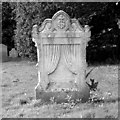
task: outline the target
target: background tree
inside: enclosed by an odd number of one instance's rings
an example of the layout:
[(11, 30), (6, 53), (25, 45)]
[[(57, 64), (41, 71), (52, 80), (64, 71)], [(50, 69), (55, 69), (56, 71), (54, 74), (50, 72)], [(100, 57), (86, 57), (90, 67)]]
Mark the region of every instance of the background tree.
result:
[[(17, 3), (16, 8), (16, 19), (17, 23), (16, 28), (16, 40), (15, 38), (16, 44), (17, 50), (18, 50), (20, 55), (24, 57), (27, 56), (31, 58), (35, 58), (33, 57), (34, 55), (36, 59), (36, 47), (35, 49), (34, 44), (32, 41), (31, 34), (32, 26), (35, 24), (41, 25), (42, 22), (47, 18), (51, 18), (55, 12), (56, 13), (59, 10), (63, 10), (69, 14), (71, 18), (77, 18), (82, 25), (84, 25), (88, 23), (89, 20), (90, 22), (91, 16), (94, 16), (94, 14), (99, 14), (105, 9), (106, 5), (106, 3), (100, 3), (102, 4), (94, 3), (74, 3), (62, 2), (58, 3), (50, 2), (46, 3), (48, 2), (37, 3), (33, 2), (28, 2), (26, 3)], [(102, 7), (102, 11), (101, 9)]]
[[(31, 34), (32, 28), (33, 25), (36, 24), (40, 26), (44, 19), (48, 18), (52, 18), (53, 15), (59, 10), (63, 10), (67, 13), (68, 13), (71, 18), (77, 18), (80, 23), (83, 26), (87, 24), (91, 27), (92, 37), (91, 35), (91, 40), (88, 45), (87, 50), (87, 62), (89, 63), (100, 62), (104, 62), (108, 61), (108, 62), (112, 63), (113, 60), (114, 62), (118, 61), (118, 51), (117, 53), (118, 46), (118, 42), (120, 34), (120, 32), (117, 25), (117, 18), (119, 18), (120, 16), (120, 12), (119, 14), (120, 8), (120, 4), (116, 5), (116, 3), (93, 3), (79, 2), (81, 3), (75, 2), (69, 2), (58, 2), (60, 3), (54, 2), (23, 2), (20, 2), (16, 3), (12, 3), (11, 5), (12, 9), (14, 9), (13, 13), (17, 15), (15, 19), (16, 23), (15, 38), (15, 46), (17, 49), (21, 57), (28, 57), (32, 59), (36, 59), (36, 48), (33, 43)], [(102, 59), (97, 59), (100, 58)]]
[(14, 37), (14, 31), (16, 22), (15, 22), (13, 13), (12, 12), (13, 10), (10, 5), (9, 2), (6, 2), (2, 3), (2, 43), (8, 46), (8, 51), (12, 49), (11, 48), (15, 47), (14, 46), (14, 40), (13, 35)]
[(117, 19), (120, 18), (120, 13), (117, 11), (120, 11), (120, 4), (116, 5), (116, 3), (108, 3), (107, 8), (107, 9), (102, 12), (102, 14), (97, 15), (93, 17), (91, 21), (88, 24), (93, 26), (91, 30), (92, 32), (91, 40), (87, 49), (88, 55), (87, 53), (88, 61), (92, 63), (96, 61), (96, 62), (100, 63), (101, 62), (115, 63), (118, 63), (120, 59), (118, 52), (118, 48), (120, 47), (118, 43), (118, 42), (120, 39), (120, 30), (117, 24)]

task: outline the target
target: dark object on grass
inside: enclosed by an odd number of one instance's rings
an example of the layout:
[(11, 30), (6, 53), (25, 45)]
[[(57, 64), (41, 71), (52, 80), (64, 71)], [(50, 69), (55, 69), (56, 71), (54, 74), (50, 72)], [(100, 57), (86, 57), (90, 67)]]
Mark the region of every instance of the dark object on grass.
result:
[(22, 112), (20, 115), (19, 113), (19, 117), (23, 117), (24, 115)]
[(91, 83), (92, 84), (90, 84), (86, 82), (87, 85), (89, 86), (90, 90), (96, 91), (97, 90), (98, 82), (95, 82), (94, 79), (90, 79)]
[(27, 102), (29, 101), (25, 100), (20, 99), (20, 105), (23, 105), (29, 103)]
[(13, 80), (13, 82), (19, 82), (19, 79), (15, 79), (17, 80)]

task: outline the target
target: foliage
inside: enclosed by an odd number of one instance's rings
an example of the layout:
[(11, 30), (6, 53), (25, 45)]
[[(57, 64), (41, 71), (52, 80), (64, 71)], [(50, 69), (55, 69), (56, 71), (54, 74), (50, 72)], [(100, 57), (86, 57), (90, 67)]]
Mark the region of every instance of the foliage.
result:
[[(32, 2), (29, 2), (25, 3), (17, 3), (16, 6), (16, 19), (17, 23), (16, 30), (16, 38), (15, 38), (17, 50), (18, 50), (20, 55), (24, 57), (25, 56), (27, 56), (33, 58), (36, 54), (36, 47), (35, 49), (34, 44), (32, 41), (31, 34), (32, 26), (35, 24), (41, 25), (44, 19), (52, 17), (54, 13), (61, 9), (68, 13), (69, 14), (71, 18), (77, 18), (80, 22), (83, 25), (88, 23), (88, 21), (92, 18), (90, 17), (95, 15), (93, 14), (100, 14), (104, 8), (103, 6), (106, 6), (106, 3), (101, 3), (98, 8), (97, 5), (98, 7), (98, 3), (93, 4), (91, 3), (69, 3), (63, 2), (59, 3), (49, 2), (50, 3), (45, 2), (39, 3)], [(101, 11), (101, 7), (103, 8)], [(88, 13), (88, 8), (89, 10), (89, 12)]]
[[(116, 3), (96, 3), (98, 2), (94, 3), (88, 2), (90, 3), (82, 2), (79, 3), (77, 2), (30, 2), (19, 2), (10, 4), (11, 4), (11, 9), (14, 9), (13, 13), (16, 14), (16, 19), (15, 17), (16, 22), (15, 39), (15, 45), (18, 51), (20, 56), (24, 57), (28, 57), (34, 59), (36, 59), (36, 48), (33, 43), (31, 34), (32, 28), (33, 25), (36, 24), (40, 26), (43, 21), (47, 18), (51, 18), (58, 10), (63, 10), (68, 13), (71, 18), (77, 18), (81, 25), (83, 26), (87, 24), (91, 27), (92, 37), (91, 35), (91, 40), (88, 45), (87, 50), (87, 62), (89, 63), (99, 60), (98, 61), (101, 62), (112, 56), (113, 56), (112, 59), (117, 59), (116, 57), (118, 53), (117, 52), (118, 45), (117, 42), (119, 38), (119, 34), (120, 34), (117, 24), (117, 18), (120, 18), (120, 13), (117, 11), (120, 11), (120, 4), (116, 6)], [(97, 54), (98, 55), (102, 56), (103, 53), (108, 53), (110, 54), (106, 58), (102, 58), (101, 61), (96, 58), (98, 58)]]
[(87, 55), (88, 58), (87, 58), (89, 62), (93, 63), (96, 62), (101, 63), (101, 62), (113, 64), (117, 62), (118, 64), (120, 56), (118, 53), (118, 50), (119, 46), (118, 41), (120, 38), (120, 31), (117, 24), (117, 19), (120, 18), (120, 13), (117, 11), (120, 11), (120, 4), (116, 6), (116, 4), (114, 3), (109, 3), (107, 9), (101, 14), (97, 15), (94, 17), (92, 19), (89, 24), (90, 25), (91, 25), (94, 27), (91, 29), (92, 33), (91, 40), (88, 45), (89, 45), (87, 49), (88, 54)]
[(9, 3), (5, 2), (3, 2), (2, 5), (2, 43), (8, 46), (8, 50), (12, 48), (13, 46), (14, 48), (14, 39), (13, 38), (15, 26), (15, 20), (13, 18), (14, 14), (13, 16), (12, 10), (14, 9), (11, 8)]

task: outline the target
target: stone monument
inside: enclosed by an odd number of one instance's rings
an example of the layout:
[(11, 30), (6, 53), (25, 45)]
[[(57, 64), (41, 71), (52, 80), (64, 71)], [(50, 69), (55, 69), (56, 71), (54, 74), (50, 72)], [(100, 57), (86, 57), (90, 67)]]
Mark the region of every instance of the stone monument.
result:
[(91, 32), (90, 31), (88, 25), (84, 28), (80, 25), (76, 19), (70, 19), (69, 15), (63, 11), (59, 10), (52, 18), (53, 19), (46, 19), (40, 27), (36, 25), (33, 26), (32, 34), (33, 40), (35, 43), (36, 48), (37, 46), (38, 68), (38, 83), (36, 87), (35, 88), (36, 95), (36, 99), (40, 99), (46, 101), (53, 100), (56, 102), (67, 102), (71, 100), (78, 100), (87, 101), (89, 97), (90, 93), (90, 91), (85, 79), (86, 73), (86, 66), (87, 68), (86, 59), (86, 49), (87, 43), (90, 39)]
[(3, 44), (0, 44), (0, 62), (5, 62), (9, 61), (8, 52), (7, 54), (8, 50), (7, 52), (7, 46)]
[(11, 48), (13, 49), (9, 52), (9, 56), (12, 58), (14, 58), (18, 57), (18, 52), (14, 49), (16, 48)]

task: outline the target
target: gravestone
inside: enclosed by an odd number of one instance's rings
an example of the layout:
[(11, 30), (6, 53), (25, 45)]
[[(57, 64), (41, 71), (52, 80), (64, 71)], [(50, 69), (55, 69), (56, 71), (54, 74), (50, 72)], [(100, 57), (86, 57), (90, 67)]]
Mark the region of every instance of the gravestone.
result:
[(9, 52), (9, 56), (12, 58), (14, 58), (18, 57), (18, 52), (14, 49), (16, 48), (11, 48), (13, 49)]
[(84, 28), (80, 25), (76, 19), (70, 19), (69, 15), (63, 11), (59, 10), (52, 18), (53, 19), (46, 19), (40, 27), (36, 25), (33, 26), (32, 36), (34, 41), (37, 48), (38, 68), (38, 83), (36, 87), (35, 88), (36, 95), (36, 99), (40, 99), (46, 101), (50, 100), (54, 100), (56, 102), (67, 102), (71, 100), (78, 100), (87, 101), (90, 95), (90, 91), (85, 79), (86, 73), (86, 66), (87, 68), (86, 59), (86, 49), (87, 43), (90, 39), (91, 32), (89, 31), (89, 27), (87, 26)]
[(7, 62), (9, 60), (8, 57), (7, 50), (7, 46), (3, 44), (0, 44), (0, 62)]

